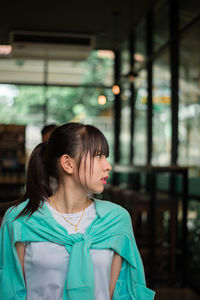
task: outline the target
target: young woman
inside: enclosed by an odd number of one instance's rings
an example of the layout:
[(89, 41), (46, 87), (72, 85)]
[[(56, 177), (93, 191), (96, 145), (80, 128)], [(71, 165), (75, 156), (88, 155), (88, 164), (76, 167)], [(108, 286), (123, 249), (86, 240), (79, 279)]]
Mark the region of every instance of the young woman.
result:
[[(30, 158), (27, 173), (26, 193), (16, 204), (7, 210), (2, 225), (0, 235), (0, 300), (22, 299), (33, 300), (79, 300), (88, 300), (153, 299), (155, 293), (146, 287), (142, 262), (133, 235), (131, 222), (128, 212), (120, 206), (110, 202), (91, 198), (87, 194), (97, 194), (102, 192), (110, 171), (111, 167), (106, 158), (109, 153), (108, 144), (103, 134), (94, 126), (75, 123), (68, 123), (56, 128), (51, 135), (47, 143), (41, 143), (34, 150)], [(53, 195), (49, 181), (52, 177), (57, 179), (58, 187)]]

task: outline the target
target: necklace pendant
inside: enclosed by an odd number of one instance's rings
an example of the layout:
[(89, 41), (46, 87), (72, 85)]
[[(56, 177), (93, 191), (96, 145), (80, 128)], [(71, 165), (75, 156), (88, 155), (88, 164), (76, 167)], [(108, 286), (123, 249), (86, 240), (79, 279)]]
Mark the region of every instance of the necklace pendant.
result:
[(74, 230), (74, 231), (78, 231), (78, 229), (77, 225), (75, 225)]

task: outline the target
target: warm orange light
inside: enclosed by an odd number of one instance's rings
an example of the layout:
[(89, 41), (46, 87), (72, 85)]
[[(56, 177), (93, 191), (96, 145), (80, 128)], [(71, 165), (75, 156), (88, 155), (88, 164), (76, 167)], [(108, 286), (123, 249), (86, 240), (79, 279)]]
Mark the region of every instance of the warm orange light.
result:
[(144, 61), (144, 57), (139, 53), (135, 53), (134, 55), (134, 59), (139, 62), (143, 62)]
[(7, 55), (11, 54), (12, 51), (12, 47), (9, 45), (0, 45), (0, 55)]
[(106, 97), (104, 95), (100, 95), (98, 98), (98, 103), (101, 105), (105, 105), (107, 100), (106, 101)]
[(102, 58), (106, 58), (113, 59), (115, 58), (114, 52), (110, 50), (98, 50), (98, 52), (97, 53), (98, 57)]
[(120, 93), (120, 87), (117, 85), (113, 85), (112, 90), (113, 94), (117, 95), (118, 94)]

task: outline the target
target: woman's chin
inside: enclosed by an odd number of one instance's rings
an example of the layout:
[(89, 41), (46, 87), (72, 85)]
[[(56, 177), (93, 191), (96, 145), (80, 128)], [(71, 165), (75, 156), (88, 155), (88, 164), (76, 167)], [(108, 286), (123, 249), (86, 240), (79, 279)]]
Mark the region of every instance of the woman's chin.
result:
[(97, 194), (101, 194), (104, 190), (104, 186), (102, 186), (102, 187), (94, 190), (89, 193)]

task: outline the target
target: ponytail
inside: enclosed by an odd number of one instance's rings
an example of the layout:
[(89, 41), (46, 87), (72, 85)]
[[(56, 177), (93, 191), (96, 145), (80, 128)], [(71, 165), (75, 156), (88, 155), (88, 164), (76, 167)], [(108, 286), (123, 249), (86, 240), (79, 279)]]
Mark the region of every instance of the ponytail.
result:
[(45, 164), (45, 160), (46, 142), (38, 144), (33, 151), (30, 157), (27, 170), (26, 189), (25, 194), (19, 199), (15, 201), (6, 204), (4, 205), (8, 207), (13, 205), (16, 206), (21, 203), (29, 199), (29, 200), (26, 206), (20, 213), (16, 218), (17, 218), (23, 215), (31, 215), (43, 204), (44, 200), (52, 195), (52, 191), (50, 185), (50, 177), (47, 172)]
[(52, 191), (50, 185), (50, 177), (47, 172), (44, 160), (46, 147), (46, 143), (40, 143), (33, 151), (30, 157), (28, 166), (27, 170), (26, 191), (25, 195), (29, 200), (28, 204), (20, 214), (20, 215), (29, 214), (33, 214), (39, 207), (43, 203), (45, 199), (52, 195)]

